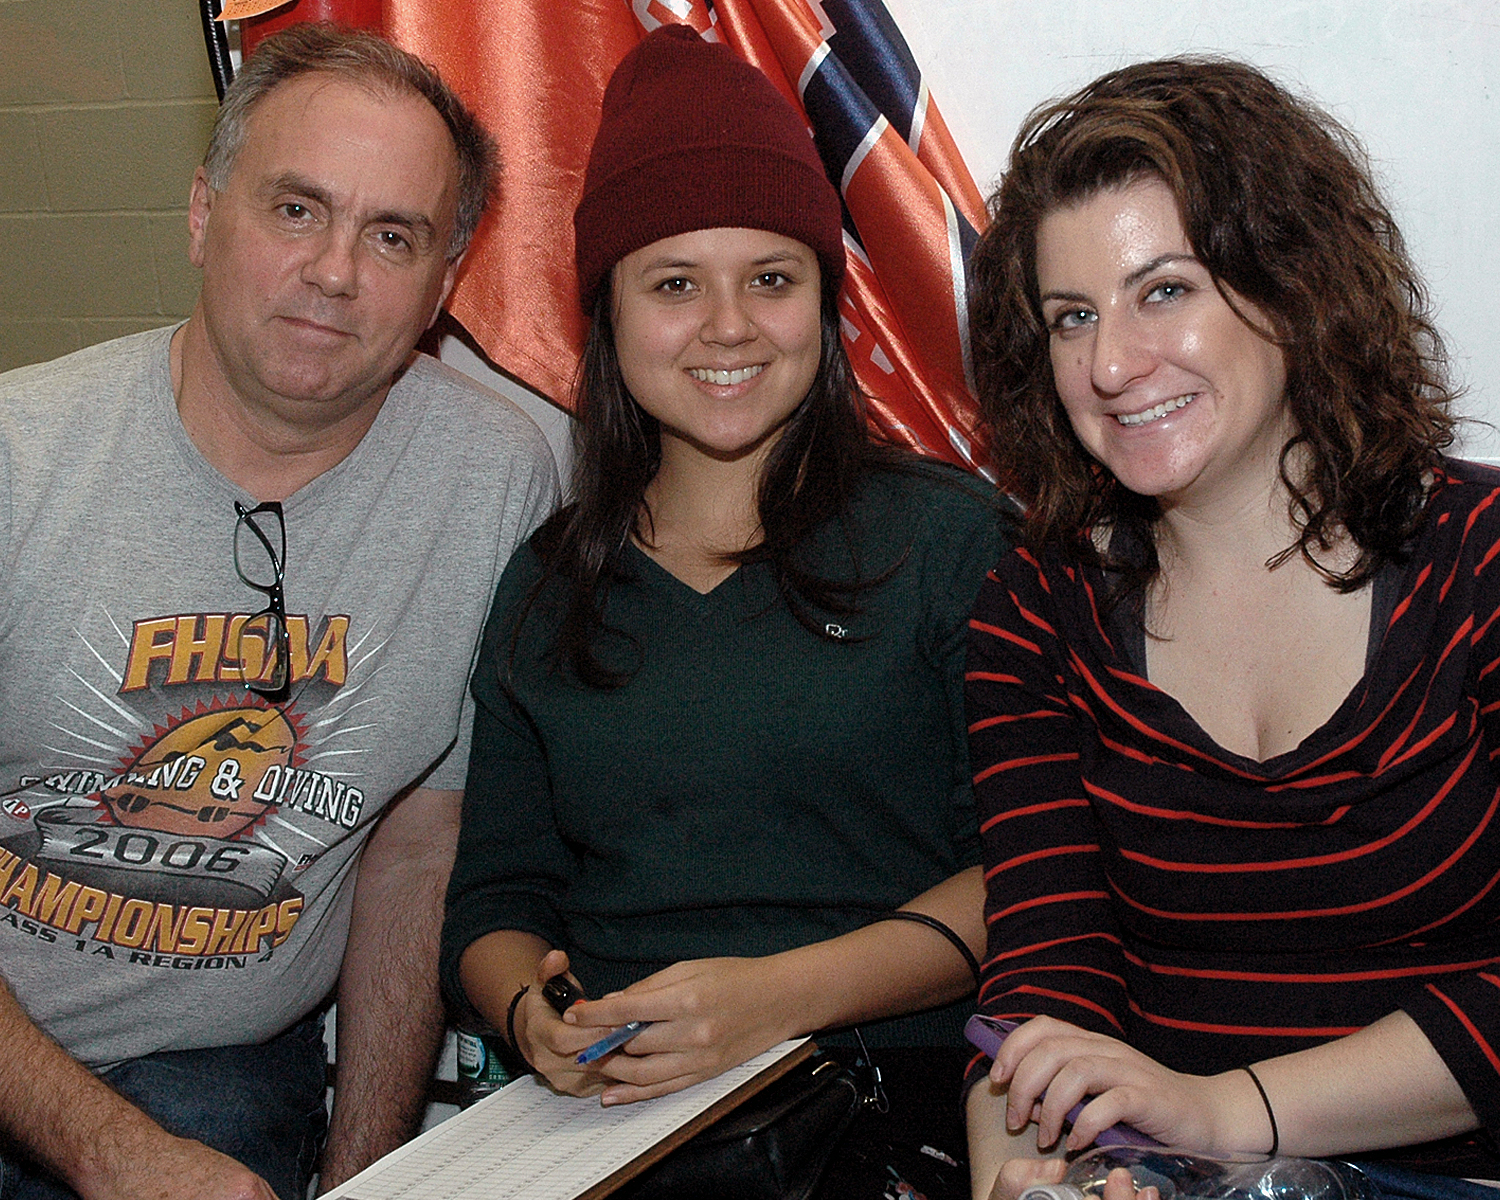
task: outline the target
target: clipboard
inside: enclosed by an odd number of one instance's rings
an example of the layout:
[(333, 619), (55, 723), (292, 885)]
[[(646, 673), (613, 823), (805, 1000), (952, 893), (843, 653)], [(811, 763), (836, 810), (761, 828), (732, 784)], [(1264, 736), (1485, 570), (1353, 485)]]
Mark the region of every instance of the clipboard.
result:
[(596, 1099), (559, 1095), (533, 1076), (522, 1078), (389, 1154), (324, 1197), (331, 1200), (601, 1200), (809, 1057), (817, 1047), (807, 1038), (785, 1042), (715, 1078), (673, 1094), (625, 1106), (603, 1108)]

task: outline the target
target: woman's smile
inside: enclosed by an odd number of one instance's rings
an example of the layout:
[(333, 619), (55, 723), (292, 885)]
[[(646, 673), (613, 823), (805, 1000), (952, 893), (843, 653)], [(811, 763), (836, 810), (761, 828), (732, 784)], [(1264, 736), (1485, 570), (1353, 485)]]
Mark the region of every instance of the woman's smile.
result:
[(740, 384), (759, 375), (764, 369), (764, 363), (751, 366), (729, 369), (689, 368), (688, 373), (701, 382), (722, 386), (731, 386)]
[(1188, 405), (1196, 397), (1192, 393), (1156, 405), (1137, 413), (1121, 413), (1114, 416), (1121, 425), (1130, 426), (1139, 426), (1152, 423)]

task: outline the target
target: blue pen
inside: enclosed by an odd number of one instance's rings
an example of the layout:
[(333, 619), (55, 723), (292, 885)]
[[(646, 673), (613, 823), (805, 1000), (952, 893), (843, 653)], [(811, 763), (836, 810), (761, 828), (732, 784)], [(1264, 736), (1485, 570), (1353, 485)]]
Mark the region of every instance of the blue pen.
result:
[(618, 1028), (603, 1038), (589, 1046), (578, 1055), (576, 1060), (578, 1064), (588, 1064), (617, 1049), (635, 1037), (653, 1023), (649, 1021), (632, 1021)]

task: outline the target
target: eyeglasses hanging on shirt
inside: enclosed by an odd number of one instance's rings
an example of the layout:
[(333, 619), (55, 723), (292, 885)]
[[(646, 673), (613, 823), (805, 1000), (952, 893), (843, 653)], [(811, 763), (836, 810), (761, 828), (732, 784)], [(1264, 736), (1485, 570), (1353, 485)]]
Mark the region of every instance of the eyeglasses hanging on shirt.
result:
[[(233, 650), (247, 689), (278, 705), (289, 697), (291, 684), (290, 645), (284, 590), (286, 535), (282, 505), (272, 500), (250, 508), (235, 501), (237, 517), (233, 546), (235, 568), (242, 582), (263, 594), (268, 600), (267, 606), (238, 625)], [(246, 651), (254, 658), (247, 669)], [(247, 630), (256, 635), (247, 641)], [(273, 661), (265, 663), (268, 650)], [(258, 641), (260, 650), (251, 649)]]

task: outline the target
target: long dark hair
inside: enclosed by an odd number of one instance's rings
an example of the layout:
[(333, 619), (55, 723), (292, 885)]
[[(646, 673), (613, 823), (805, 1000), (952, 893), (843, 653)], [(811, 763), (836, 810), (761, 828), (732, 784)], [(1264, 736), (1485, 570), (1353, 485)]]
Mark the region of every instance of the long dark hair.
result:
[[(1266, 315), (1287, 364), (1287, 405), (1299, 432), (1282, 450), (1280, 469), (1297, 538), (1270, 566), (1298, 553), (1338, 591), (1355, 591), (1400, 552), (1421, 517), (1429, 474), (1454, 436), (1444, 345), (1431, 320), (1428, 298), (1357, 140), (1324, 111), (1293, 96), (1248, 64), (1191, 58), (1142, 63), (1107, 74), (1074, 95), (1036, 109), (1020, 128), (1002, 184), (989, 203), (993, 220), (973, 259), (971, 332), (978, 386), (1003, 470), (1026, 506), (1025, 535), (1029, 545), (1061, 544), (1069, 554), (1118, 570), (1125, 592), (1138, 594), (1160, 569), (1153, 534), (1161, 512), (1155, 499), (1131, 493), (1089, 456), (1074, 434), (1056, 394), (1036, 275), (1036, 232), (1048, 212), (1143, 177), (1160, 179), (1174, 192), (1189, 244), (1221, 290), (1230, 289)], [(1092, 528), (1122, 529), (1138, 554), (1131, 562), (1100, 552), (1087, 532)], [(1347, 534), (1360, 552), (1348, 571), (1330, 571), (1314, 555)]]
[[(632, 672), (605, 665), (596, 654), (597, 638), (607, 630), (602, 614), (610, 585), (628, 578), (622, 562), (631, 538), (640, 534), (645, 491), (661, 464), (659, 423), (642, 409), (624, 386), (615, 346), (612, 288), (603, 287), (597, 295), (575, 389), (578, 417), (572, 503), (551, 518), (532, 539), (546, 570), (523, 608), (516, 632), (536, 598), (554, 575), (565, 581), (568, 596), (553, 649), (554, 665), (566, 665), (579, 680), (596, 688), (614, 688), (628, 681)], [(815, 528), (846, 514), (861, 473), (872, 464), (897, 465), (905, 456), (898, 449), (870, 441), (861, 398), (841, 339), (836, 290), (824, 282), (820, 317), (820, 363), (810, 389), (781, 430), (764, 463), (756, 496), (763, 540), (747, 550), (725, 554), (726, 561), (742, 564), (768, 562), (780, 595), (800, 623), (819, 637), (830, 637), (811, 610), (845, 616), (857, 611), (858, 592), (887, 578), (900, 562), (867, 576), (855, 560), (853, 579), (829, 579), (805, 566), (800, 551)]]

